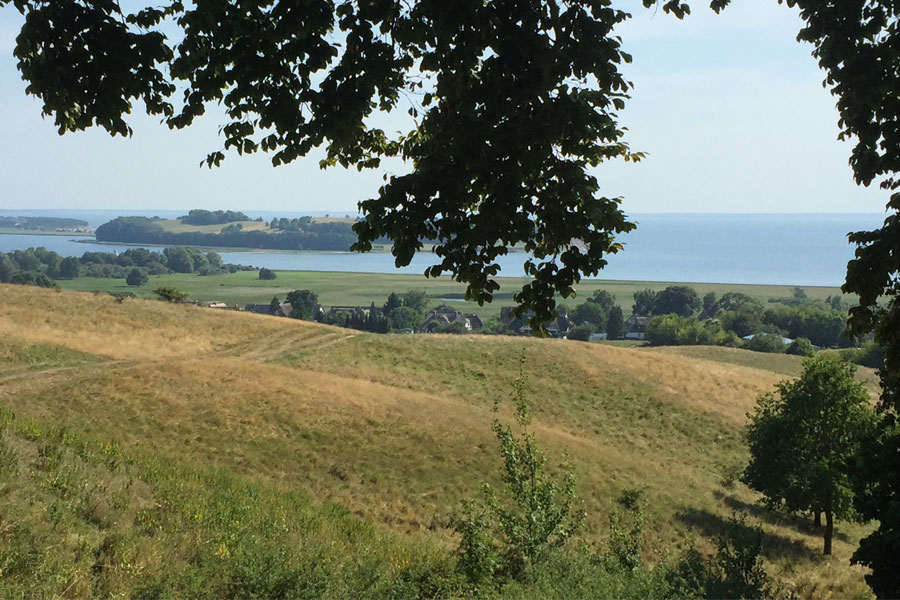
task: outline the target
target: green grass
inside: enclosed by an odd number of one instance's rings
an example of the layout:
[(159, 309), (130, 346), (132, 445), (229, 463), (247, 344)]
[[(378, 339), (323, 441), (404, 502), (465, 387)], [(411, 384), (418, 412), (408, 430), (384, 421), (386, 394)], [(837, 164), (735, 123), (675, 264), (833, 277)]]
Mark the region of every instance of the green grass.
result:
[[(382, 305), (391, 292), (403, 293), (411, 289), (425, 289), (431, 298), (432, 307), (442, 303), (441, 298), (462, 298), (466, 287), (447, 277), (433, 279), (411, 274), (379, 274), (297, 271), (276, 271), (277, 279), (269, 281), (259, 280), (257, 271), (244, 271), (228, 275), (206, 276), (179, 274), (152, 276), (147, 284), (140, 288), (128, 287), (124, 280), (86, 278), (58, 281), (60, 286), (72, 290), (114, 292), (131, 291), (142, 297), (152, 298), (154, 289), (159, 286), (173, 286), (190, 294), (192, 298), (205, 302), (220, 301), (241, 307), (249, 303), (268, 304), (274, 294), (283, 300), (285, 293), (295, 289), (309, 289), (319, 295), (319, 301), (324, 305)], [(660, 290), (674, 284), (662, 282), (643, 282), (584, 280), (576, 286), (577, 298), (559, 299), (571, 308), (582, 302), (596, 290), (603, 289), (611, 293), (626, 313), (630, 313), (634, 293), (645, 288)], [(771, 300), (792, 297), (792, 286), (717, 284), (690, 284), (701, 296), (711, 291), (720, 296), (727, 292), (742, 292), (765, 303)], [(513, 305), (512, 296), (527, 281), (523, 278), (498, 278), (501, 285), (500, 296), (494, 302), (481, 306), (474, 302), (455, 301), (447, 303), (466, 312), (476, 313), (483, 319), (499, 316), (501, 306)], [(839, 288), (823, 287), (805, 287), (809, 298), (824, 299), (830, 295), (841, 294)]]

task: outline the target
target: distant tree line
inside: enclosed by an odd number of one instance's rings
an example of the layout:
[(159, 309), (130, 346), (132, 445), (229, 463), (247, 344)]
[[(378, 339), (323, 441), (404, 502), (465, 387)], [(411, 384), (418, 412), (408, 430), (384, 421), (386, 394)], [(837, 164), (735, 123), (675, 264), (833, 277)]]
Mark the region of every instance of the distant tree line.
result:
[(224, 224), (241, 221), (249, 221), (251, 220), (245, 213), (228, 210), (224, 211), (220, 210), (212, 211), (199, 209), (189, 210), (189, 214), (177, 218), (183, 223), (198, 226)]
[(167, 248), (161, 252), (153, 251), (143, 248), (133, 248), (119, 254), (111, 252), (86, 252), (80, 257), (64, 257), (43, 247), (0, 253), (0, 283), (11, 283), (55, 287), (55, 280), (88, 277), (126, 279), (129, 285), (143, 285), (149, 276), (173, 273), (196, 273), (202, 275), (213, 275), (253, 269), (254, 268), (223, 263), (221, 256), (215, 252), (204, 252), (198, 249), (181, 247)]
[[(196, 246), (229, 247), (282, 250), (310, 250), (347, 251), (357, 238), (350, 223), (344, 222), (320, 223), (299, 219), (293, 221), (298, 225), (272, 233), (260, 230), (246, 231), (236, 226), (227, 226), (220, 233), (186, 232), (177, 233), (166, 231), (157, 219), (144, 217), (119, 217), (98, 227), (95, 234), (97, 240), (104, 242), (135, 243), (180, 246)], [(303, 229), (299, 229), (301, 220)]]
[[(308, 290), (295, 290), (287, 294), (285, 301), (291, 304), (291, 317), (308, 320), (314, 319), (327, 324), (376, 333), (386, 333), (417, 329), (427, 310), (428, 298), (424, 290), (411, 290), (402, 295), (395, 292), (391, 293), (383, 305), (377, 307), (374, 302), (366, 309), (359, 307), (347, 307), (347, 310), (333, 310), (326, 312), (318, 312), (318, 295)], [(281, 302), (274, 296), (269, 306), (270, 313), (275, 314), (279, 309)]]
[[(713, 344), (744, 347), (753, 350), (769, 352), (789, 352), (805, 355), (812, 351), (813, 346), (828, 348), (856, 346), (858, 341), (844, 336), (848, 314), (840, 296), (829, 297), (824, 301), (817, 301), (807, 298), (803, 289), (795, 288), (793, 298), (786, 299), (771, 307), (766, 307), (756, 299), (740, 292), (728, 292), (719, 297), (712, 291), (701, 299), (694, 289), (688, 286), (671, 286), (659, 292), (648, 289), (634, 293), (633, 314), (650, 318), (646, 331), (646, 339), (653, 345), (676, 345)], [(789, 344), (785, 344), (785, 337), (794, 341)]]
[(0, 216), (0, 227), (5, 228), (15, 228), (34, 231), (45, 230), (71, 229), (86, 227), (90, 224), (87, 221), (69, 218), (49, 217), (33, 217), (20, 216), (12, 217)]

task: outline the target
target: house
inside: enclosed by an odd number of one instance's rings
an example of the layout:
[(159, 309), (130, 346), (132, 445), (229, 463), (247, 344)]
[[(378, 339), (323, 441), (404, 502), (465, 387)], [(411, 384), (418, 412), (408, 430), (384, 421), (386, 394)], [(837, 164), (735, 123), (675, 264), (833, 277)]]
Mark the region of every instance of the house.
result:
[[(783, 344), (785, 345), (789, 345), (794, 342), (794, 340), (790, 338), (784, 337), (781, 338)], [(760, 334), (749, 334), (751, 335), (743, 336), (742, 339), (745, 340), (752, 340), (755, 336)]]
[[(342, 320), (348, 320), (354, 317), (363, 319), (368, 317), (373, 308), (365, 308), (358, 306), (332, 306), (331, 309), (324, 313), (323, 321), (330, 323), (338, 322)], [(375, 313), (380, 312), (380, 309), (374, 308)]]
[(244, 308), (244, 312), (251, 312), (257, 314), (263, 314), (267, 315), (271, 314), (270, 311), (270, 304), (247, 304)]
[[(532, 327), (528, 324), (528, 320), (534, 317), (534, 311), (528, 311), (521, 317), (515, 317), (512, 313), (515, 307), (501, 307), (500, 322), (517, 335), (530, 335), (533, 331)], [(542, 325), (552, 337), (563, 337), (570, 328), (571, 324), (564, 309), (560, 309), (558, 317), (554, 320), (544, 322)]]
[(625, 331), (625, 339), (644, 339), (647, 326), (649, 323), (651, 318), (647, 316), (639, 316), (632, 314), (624, 321)]
[(468, 331), (475, 331), (479, 330), (484, 326), (481, 320), (476, 314), (466, 314), (462, 312), (445, 305), (440, 305), (426, 314), (419, 327), (420, 331), (427, 333), (434, 333), (456, 323), (461, 324)]

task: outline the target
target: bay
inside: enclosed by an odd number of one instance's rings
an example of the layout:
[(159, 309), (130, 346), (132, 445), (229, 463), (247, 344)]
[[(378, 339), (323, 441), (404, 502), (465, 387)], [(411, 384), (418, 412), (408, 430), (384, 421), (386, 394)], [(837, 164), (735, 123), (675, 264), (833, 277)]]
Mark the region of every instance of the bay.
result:
[[(630, 217), (639, 224), (635, 231), (620, 237), (625, 251), (609, 256), (609, 264), (597, 278), (609, 280), (726, 283), (820, 286), (838, 286), (843, 282), (847, 263), (853, 256), (853, 248), (847, 241), (848, 232), (877, 228), (883, 222), (884, 214), (638, 214)], [(418, 253), (409, 266), (397, 269), (390, 253), (355, 253), (258, 251), (236, 252), (222, 251), (221, 256), (225, 262), (273, 269), (379, 273), (423, 273), (427, 267), (438, 262), (434, 254)], [(89, 239), (52, 235), (0, 235), (0, 252), (42, 246), (66, 256), (80, 256), (86, 251), (121, 252), (133, 246), (85, 243)], [(502, 276), (522, 276), (526, 254), (514, 252), (498, 259)], [(115, 211), (49, 211), (39, 211), (48, 216), (63, 216), (87, 220), (93, 224), (101, 217), (105, 219)], [(175, 216), (175, 211), (133, 211), (129, 214)], [(33, 211), (2, 210), (0, 214), (27, 214)], [(245, 213), (252, 217), (261, 216), (271, 218), (275, 213)], [(284, 214), (278, 216), (299, 216), (306, 213)]]

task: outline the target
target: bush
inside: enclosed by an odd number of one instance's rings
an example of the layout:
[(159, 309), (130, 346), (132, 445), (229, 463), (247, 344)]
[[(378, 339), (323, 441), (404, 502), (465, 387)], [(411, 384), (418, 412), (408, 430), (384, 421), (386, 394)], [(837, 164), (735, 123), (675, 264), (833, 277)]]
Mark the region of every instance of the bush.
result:
[(144, 285), (150, 279), (145, 269), (135, 267), (129, 271), (126, 280), (127, 285), (136, 287)]
[(755, 334), (754, 336), (744, 342), (744, 348), (752, 351), (770, 353), (781, 353), (785, 352), (784, 338), (781, 335), (766, 333)]
[(653, 317), (648, 324), (644, 338), (652, 345), (695, 345), (710, 344), (714, 339), (714, 334), (697, 319), (684, 317), (674, 314)]
[(882, 369), (884, 366), (884, 349), (872, 340), (868, 340), (859, 348), (846, 349), (841, 351), (841, 356), (848, 361), (863, 366), (875, 369)]
[(272, 270), (264, 267), (259, 269), (259, 273), (258, 278), (261, 280), (275, 280), (277, 276), (274, 270)]
[(567, 335), (567, 339), (581, 341), (589, 341), (590, 337), (595, 331), (594, 325), (588, 324), (582, 324), (568, 330)]
[(813, 354), (815, 350), (813, 345), (809, 339), (800, 337), (796, 339), (786, 347), (786, 353), (792, 355), (805, 356), (809, 356)]
[(175, 303), (182, 302), (187, 299), (189, 294), (185, 292), (181, 292), (173, 287), (169, 287), (159, 286), (154, 292), (161, 300)]

